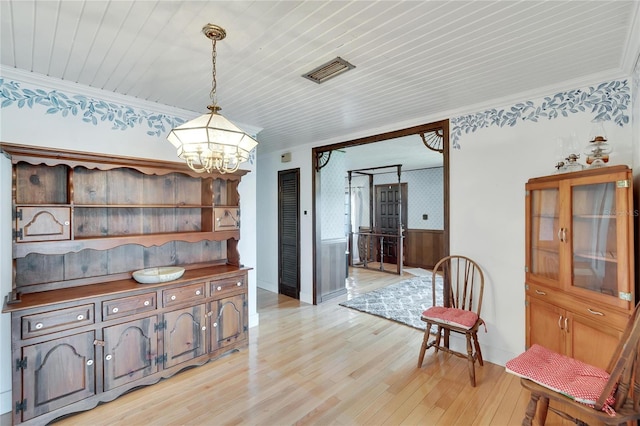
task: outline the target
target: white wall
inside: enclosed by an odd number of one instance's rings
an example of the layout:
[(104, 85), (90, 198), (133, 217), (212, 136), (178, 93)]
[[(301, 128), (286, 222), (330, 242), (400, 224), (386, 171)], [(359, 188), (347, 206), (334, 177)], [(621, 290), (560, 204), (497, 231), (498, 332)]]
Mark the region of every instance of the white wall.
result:
[[(82, 112), (77, 116), (69, 114), (65, 117), (61, 113), (47, 114), (47, 107), (36, 103), (31, 109), (26, 105), (20, 107), (16, 104), (0, 109), (0, 142), (50, 147), (71, 150), (174, 161), (181, 161), (177, 156), (173, 147), (166, 139), (169, 127), (158, 136), (149, 136), (146, 122), (123, 130), (112, 130), (112, 121), (100, 121), (95, 125), (82, 121)], [(120, 105), (130, 106), (135, 110), (166, 114), (188, 120), (199, 114), (121, 96), (115, 97), (112, 93), (102, 92), (86, 87), (10, 69), (2, 68), (0, 73), (5, 80), (19, 81), (21, 90), (39, 88), (48, 92), (56, 90), (67, 95), (79, 94)], [(241, 204), (241, 241), (239, 246), (241, 262), (246, 266), (255, 268), (249, 272), (249, 327), (257, 325), (259, 319), (256, 309), (255, 287), (257, 271), (255, 230), (256, 226), (255, 200), (256, 194), (256, 172), (252, 171), (244, 177), (239, 189)], [(6, 157), (0, 155), (0, 246), (0, 294), (5, 295), (12, 289), (11, 274), (11, 229), (11, 163)], [(0, 319), (0, 412), (11, 411), (10, 314), (1, 314)], [(255, 166), (245, 162), (241, 168), (255, 170)], [(247, 126), (238, 124), (247, 131), (258, 131)]]
[[(488, 327), (487, 335), (482, 334), (483, 352), (487, 359), (502, 364), (512, 356), (524, 350), (525, 336), (524, 280), (525, 242), (525, 201), (524, 184), (531, 177), (553, 174), (555, 136), (567, 134), (576, 130), (579, 140), (586, 146), (591, 117), (587, 112), (553, 120), (543, 120), (537, 123), (523, 122), (514, 127), (482, 129), (460, 139), (461, 149), (452, 151), (450, 158), (450, 213), (451, 227), (450, 232), (451, 252), (466, 255), (478, 261), (485, 271), (487, 280), (483, 305), (483, 315)], [(609, 123), (606, 130), (615, 150), (611, 156), (611, 164), (631, 164), (631, 125), (620, 128)]]
[[(637, 61), (632, 80), (633, 91), (632, 96), (632, 121), (633, 125), (632, 132), (632, 138), (634, 174), (634, 207), (636, 212), (640, 206), (640, 56)], [(636, 238), (635, 243), (636, 252), (635, 263), (635, 270), (637, 271), (640, 266), (640, 238)], [(636, 236), (640, 235), (640, 216), (636, 216), (634, 224)], [(636, 273), (636, 289), (639, 289), (640, 274)]]
[[(313, 280), (312, 247), (311, 238), (313, 226), (312, 215), (312, 174), (311, 145), (304, 145), (293, 149), (277, 151), (263, 154), (258, 149), (257, 192), (256, 202), (258, 207), (257, 224), (257, 242), (258, 248), (257, 268), (260, 272), (257, 278), (257, 286), (266, 290), (278, 293), (278, 214), (278, 171), (300, 168), (300, 181), (299, 185), (300, 193), (300, 282), (301, 286), (300, 301), (307, 303), (313, 303), (312, 284)], [(286, 152), (291, 153), (291, 162), (281, 163), (281, 155)]]
[[(529, 178), (554, 173), (556, 139), (574, 132), (585, 147), (593, 115), (589, 112), (567, 112), (567, 118), (560, 112), (558, 118), (549, 119), (541, 116), (536, 121), (517, 119), (513, 125), (491, 126), (461, 131), (456, 143), (460, 149), (450, 149), (450, 253), (467, 255), (479, 262), (485, 271), (487, 280), (482, 315), (487, 323), (487, 333), (480, 336), (485, 360), (502, 365), (524, 349), (525, 334), (524, 279), (524, 185)], [(258, 203), (270, 211), (258, 217), (258, 240), (261, 246), (258, 266), (261, 273), (258, 286), (277, 292), (277, 226), (276, 207), (272, 200), (276, 200), (277, 170), (294, 167), (291, 162), (283, 166), (280, 162), (281, 151), (259, 155), (258, 190)], [(637, 133), (638, 125), (632, 130), (631, 124), (620, 127), (608, 121), (606, 129), (614, 148), (610, 164), (632, 164), (632, 133)], [(311, 216), (303, 218), (305, 225), (301, 230), (302, 266), (304, 270), (301, 276), (302, 295), (312, 295), (312, 264), (311, 253), (312, 237)], [(301, 209), (311, 209), (311, 145), (292, 151), (296, 167), (301, 167)], [(554, 93), (539, 93), (536, 98), (529, 96), (520, 101), (530, 101), (537, 107), (545, 102), (544, 97)], [(315, 146), (350, 140), (364, 135), (346, 135), (341, 140), (319, 141)], [(501, 105), (497, 100), (495, 108), (510, 111), (513, 104)], [(426, 117), (424, 123), (439, 120)], [(410, 126), (398, 124), (396, 130)], [(395, 130), (387, 127), (379, 132)]]

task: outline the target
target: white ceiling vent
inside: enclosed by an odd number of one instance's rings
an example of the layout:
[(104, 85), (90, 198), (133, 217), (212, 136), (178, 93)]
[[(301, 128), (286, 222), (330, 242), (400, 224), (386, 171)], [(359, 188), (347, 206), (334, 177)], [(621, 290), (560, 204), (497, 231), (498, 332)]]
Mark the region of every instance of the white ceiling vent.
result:
[(323, 82), (356, 67), (340, 57), (336, 57), (336, 58), (326, 63), (303, 75), (303, 77), (315, 82), (319, 84)]

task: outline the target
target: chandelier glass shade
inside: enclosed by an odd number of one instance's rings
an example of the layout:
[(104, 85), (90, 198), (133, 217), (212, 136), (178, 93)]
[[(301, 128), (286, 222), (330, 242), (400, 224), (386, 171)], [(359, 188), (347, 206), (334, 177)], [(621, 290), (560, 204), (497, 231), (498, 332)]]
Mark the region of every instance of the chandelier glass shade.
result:
[(242, 162), (247, 161), (252, 150), (257, 146), (258, 142), (251, 136), (219, 114), (220, 108), (216, 103), (215, 97), (216, 91), (216, 71), (215, 67), (216, 51), (216, 41), (223, 39), (227, 35), (223, 28), (208, 23), (203, 29), (203, 33), (212, 40), (213, 50), (212, 58), (213, 66), (213, 86), (211, 93), (212, 104), (207, 107), (210, 112), (185, 123), (171, 130), (166, 138), (176, 147), (178, 156), (185, 161), (192, 170), (199, 173), (217, 171), (221, 173), (231, 173), (237, 170)]

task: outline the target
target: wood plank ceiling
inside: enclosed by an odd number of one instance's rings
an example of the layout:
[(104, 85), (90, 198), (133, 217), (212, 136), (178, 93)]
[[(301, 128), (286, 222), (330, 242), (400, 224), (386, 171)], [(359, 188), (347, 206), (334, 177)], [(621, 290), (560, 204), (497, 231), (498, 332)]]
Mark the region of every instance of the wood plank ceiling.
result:
[[(200, 113), (206, 112), (211, 86), (211, 43), (199, 32), (208, 21), (227, 29), (227, 38), (217, 44), (218, 100), (227, 118), (265, 129), (259, 134), (260, 150), (272, 150), (334, 138), (402, 122), (420, 123), (427, 117), (500, 98), (595, 75), (628, 76), (633, 68), (628, 57), (638, 58), (638, 1), (282, 1), (52, 1), (1, 0), (0, 64)], [(338, 55), (357, 67), (320, 85), (300, 76)]]

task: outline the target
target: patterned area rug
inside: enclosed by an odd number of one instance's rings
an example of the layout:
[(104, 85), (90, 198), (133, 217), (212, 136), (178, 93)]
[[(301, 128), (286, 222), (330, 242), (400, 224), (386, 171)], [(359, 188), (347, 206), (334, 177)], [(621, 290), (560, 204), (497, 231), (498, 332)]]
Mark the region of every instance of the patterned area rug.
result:
[(432, 272), (421, 268), (403, 268), (404, 272), (417, 276), (423, 277), (432, 275)]
[[(378, 289), (341, 303), (339, 305), (395, 321), (421, 330), (425, 330), (426, 324), (420, 318), (422, 312), (432, 305), (431, 275), (424, 277), (417, 277)], [(443, 282), (441, 277), (437, 277), (436, 282), (438, 296), (436, 303), (442, 306), (442, 290)]]

